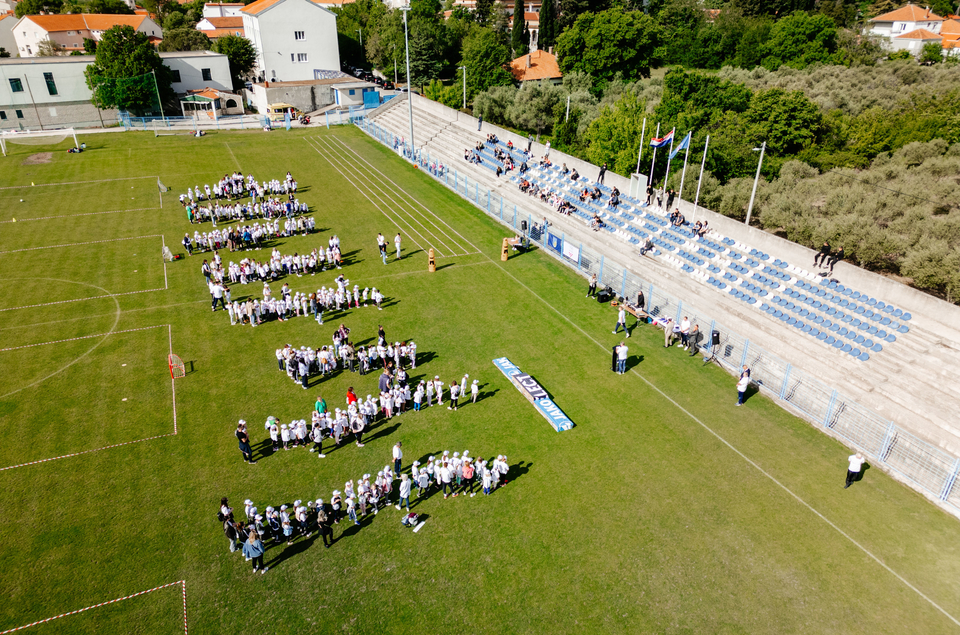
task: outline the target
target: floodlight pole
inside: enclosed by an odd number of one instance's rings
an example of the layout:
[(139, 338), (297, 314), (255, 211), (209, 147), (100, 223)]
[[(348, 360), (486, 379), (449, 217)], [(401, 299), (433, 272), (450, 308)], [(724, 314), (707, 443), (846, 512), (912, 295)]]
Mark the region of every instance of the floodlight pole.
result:
[(400, 8), (404, 16), (404, 26), (406, 57), (406, 72), (410, 134), (411, 160), (414, 160), (414, 131), (412, 101), (412, 85), (410, 71), (409, 48), (409, 42), (407, 20), (407, 16), (411, 6), (408, 5)]
[(155, 89), (157, 94), (158, 100), (158, 105), (160, 109), (162, 120), (166, 126), (166, 121), (162, 106), (162, 102), (159, 91), (156, 77), (155, 70), (152, 70), (151, 73), (153, 76), (155, 85)]
[(569, 120), (570, 106), (571, 97), (569, 94), (567, 97), (565, 120), (566, 123)]
[(357, 29), (357, 30), (359, 34), (359, 38), (361, 50), (361, 56), (364, 60), (365, 59), (365, 55), (363, 50), (362, 35), (362, 29)]
[(463, 109), (466, 110), (467, 96), (466, 98), (467, 92), (466, 77), (467, 69), (466, 65), (458, 67), (463, 70)]
[(752, 208), (754, 204), (755, 196), (757, 190), (760, 173), (765, 150), (765, 140), (759, 149), (757, 148), (752, 149), (755, 151), (760, 150), (760, 156), (757, 170), (747, 211), (745, 222), (745, 224), (749, 226), (751, 218)]

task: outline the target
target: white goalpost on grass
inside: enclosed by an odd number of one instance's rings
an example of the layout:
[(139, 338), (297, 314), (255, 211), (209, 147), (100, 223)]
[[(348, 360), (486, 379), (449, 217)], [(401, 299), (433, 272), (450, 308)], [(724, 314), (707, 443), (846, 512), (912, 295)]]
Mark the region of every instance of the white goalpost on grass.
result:
[(75, 147), (79, 149), (80, 147), (75, 130), (72, 128), (64, 128), (66, 129), (31, 131), (7, 131), (0, 134), (0, 151), (2, 151), (3, 156), (7, 156), (7, 144), (11, 143), (15, 144), (30, 145), (54, 145), (59, 143), (68, 138), (72, 137)]

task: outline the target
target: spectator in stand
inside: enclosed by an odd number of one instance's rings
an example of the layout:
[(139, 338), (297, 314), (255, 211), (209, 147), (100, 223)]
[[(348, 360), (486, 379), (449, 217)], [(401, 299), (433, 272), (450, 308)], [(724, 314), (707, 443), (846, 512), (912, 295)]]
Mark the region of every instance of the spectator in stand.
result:
[(829, 242), (825, 241), (824, 242), (819, 251), (815, 256), (814, 261), (814, 266), (819, 268), (826, 264), (830, 257), (832, 251)]
[(843, 246), (840, 246), (838, 250), (830, 257), (829, 262), (829, 270), (832, 275), (834, 268), (836, 263), (844, 259), (845, 255)]

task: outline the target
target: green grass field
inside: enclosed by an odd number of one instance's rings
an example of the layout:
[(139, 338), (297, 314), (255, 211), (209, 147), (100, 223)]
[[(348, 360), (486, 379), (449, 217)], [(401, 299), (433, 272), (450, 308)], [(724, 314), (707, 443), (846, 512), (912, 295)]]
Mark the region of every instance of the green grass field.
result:
[[(536, 252), (499, 261), (499, 245), (507, 231), (352, 127), (326, 131), (212, 133), (203, 139), (135, 133), (85, 135), (88, 151), (78, 156), (55, 150), (50, 163), (23, 164), (39, 147), (15, 146), (0, 165), (0, 407), (0, 507), (4, 515), (0, 632), (171, 583), (152, 592), (26, 629), (27, 633), (181, 633), (183, 580), (191, 633), (956, 633), (960, 625), (960, 524), (875, 468), (849, 490), (842, 489), (848, 450), (757, 394), (735, 409), (735, 378), (678, 350), (663, 350), (660, 332), (641, 326), (630, 340), (630, 372), (620, 377), (609, 370), (615, 313), (584, 297), (585, 281), (550, 257)], [(323, 327), (304, 317), (252, 327), (230, 325), (225, 312), (211, 313), (198, 255), (163, 266), (159, 252), (193, 231), (176, 197), (238, 168), (264, 181), (293, 172), (321, 232), (272, 242), (284, 253), (309, 251), (336, 232), (350, 261), (342, 271), (354, 285), (380, 287), (388, 299), (382, 312), (369, 307), (327, 316)], [(307, 420), (317, 394), (339, 407), (349, 385), (363, 395), (376, 390), (377, 375), (338, 374), (304, 391), (278, 372), (273, 351), (283, 345), (326, 345), (341, 321), (358, 341), (372, 340), (380, 323), (391, 340), (416, 339), (421, 362), (410, 377), (478, 378), (485, 398), (454, 413), (435, 407), (376, 424), (362, 449), (350, 443), (320, 459), (303, 449), (259, 457), (257, 465), (243, 464), (233, 432), (239, 418), (248, 420), (257, 450), (266, 417)], [(402, 527), (392, 506), (355, 529), (340, 523), (331, 550), (313, 539), (267, 550), (268, 574), (254, 576), (239, 553), (231, 554), (215, 514), (220, 498), (227, 495), (242, 518), (242, 500), (250, 498), (260, 507), (317, 498), (387, 464), (395, 441), (403, 441), (405, 463), (445, 450), (510, 456), (510, 483), (490, 497), (423, 500), (415, 510), (429, 517), (419, 534)], [(504, 355), (540, 381), (577, 426), (558, 435), (490, 362)], [(376, 254), (376, 232), (392, 238), (400, 223), (409, 257), (383, 265)], [(296, 292), (331, 286), (335, 272), (285, 279)], [(171, 343), (191, 371), (172, 386), (165, 362)], [(235, 298), (260, 293), (260, 284), (232, 286)], [(438, 272), (427, 273), (427, 248), (439, 251)], [(160, 201), (155, 178), (171, 189)]]

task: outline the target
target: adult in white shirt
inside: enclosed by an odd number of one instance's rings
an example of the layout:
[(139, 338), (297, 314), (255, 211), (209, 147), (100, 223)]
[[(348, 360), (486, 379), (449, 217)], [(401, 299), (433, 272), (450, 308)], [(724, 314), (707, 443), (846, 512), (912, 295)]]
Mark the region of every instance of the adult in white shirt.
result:
[(401, 236), (398, 232), (394, 240), (396, 250), (396, 254), (397, 259), (401, 259)]
[(628, 348), (622, 341), (617, 348), (617, 374), (624, 374), (625, 372), (628, 353)]
[(738, 399), (737, 406), (742, 406), (744, 402), (745, 394), (750, 382), (750, 377), (748, 373), (743, 373), (737, 383)]
[(691, 326), (690, 319), (686, 316), (684, 316), (680, 324), (680, 328), (681, 342), (684, 350), (688, 350), (688, 338)]
[(392, 452), (394, 463), (394, 472), (399, 474), (401, 470), (401, 463), (403, 455), (402, 450), (402, 442), (397, 442), (393, 448)]
[(617, 323), (613, 334), (615, 334), (622, 328), (626, 333), (628, 338), (630, 335), (629, 331), (626, 328), (626, 314), (624, 306), (621, 304), (619, 308), (618, 313)]
[(862, 454), (859, 452), (854, 455), (849, 456), (848, 459), (849, 464), (844, 489), (849, 488), (854, 481), (859, 480), (861, 472), (865, 459)]

